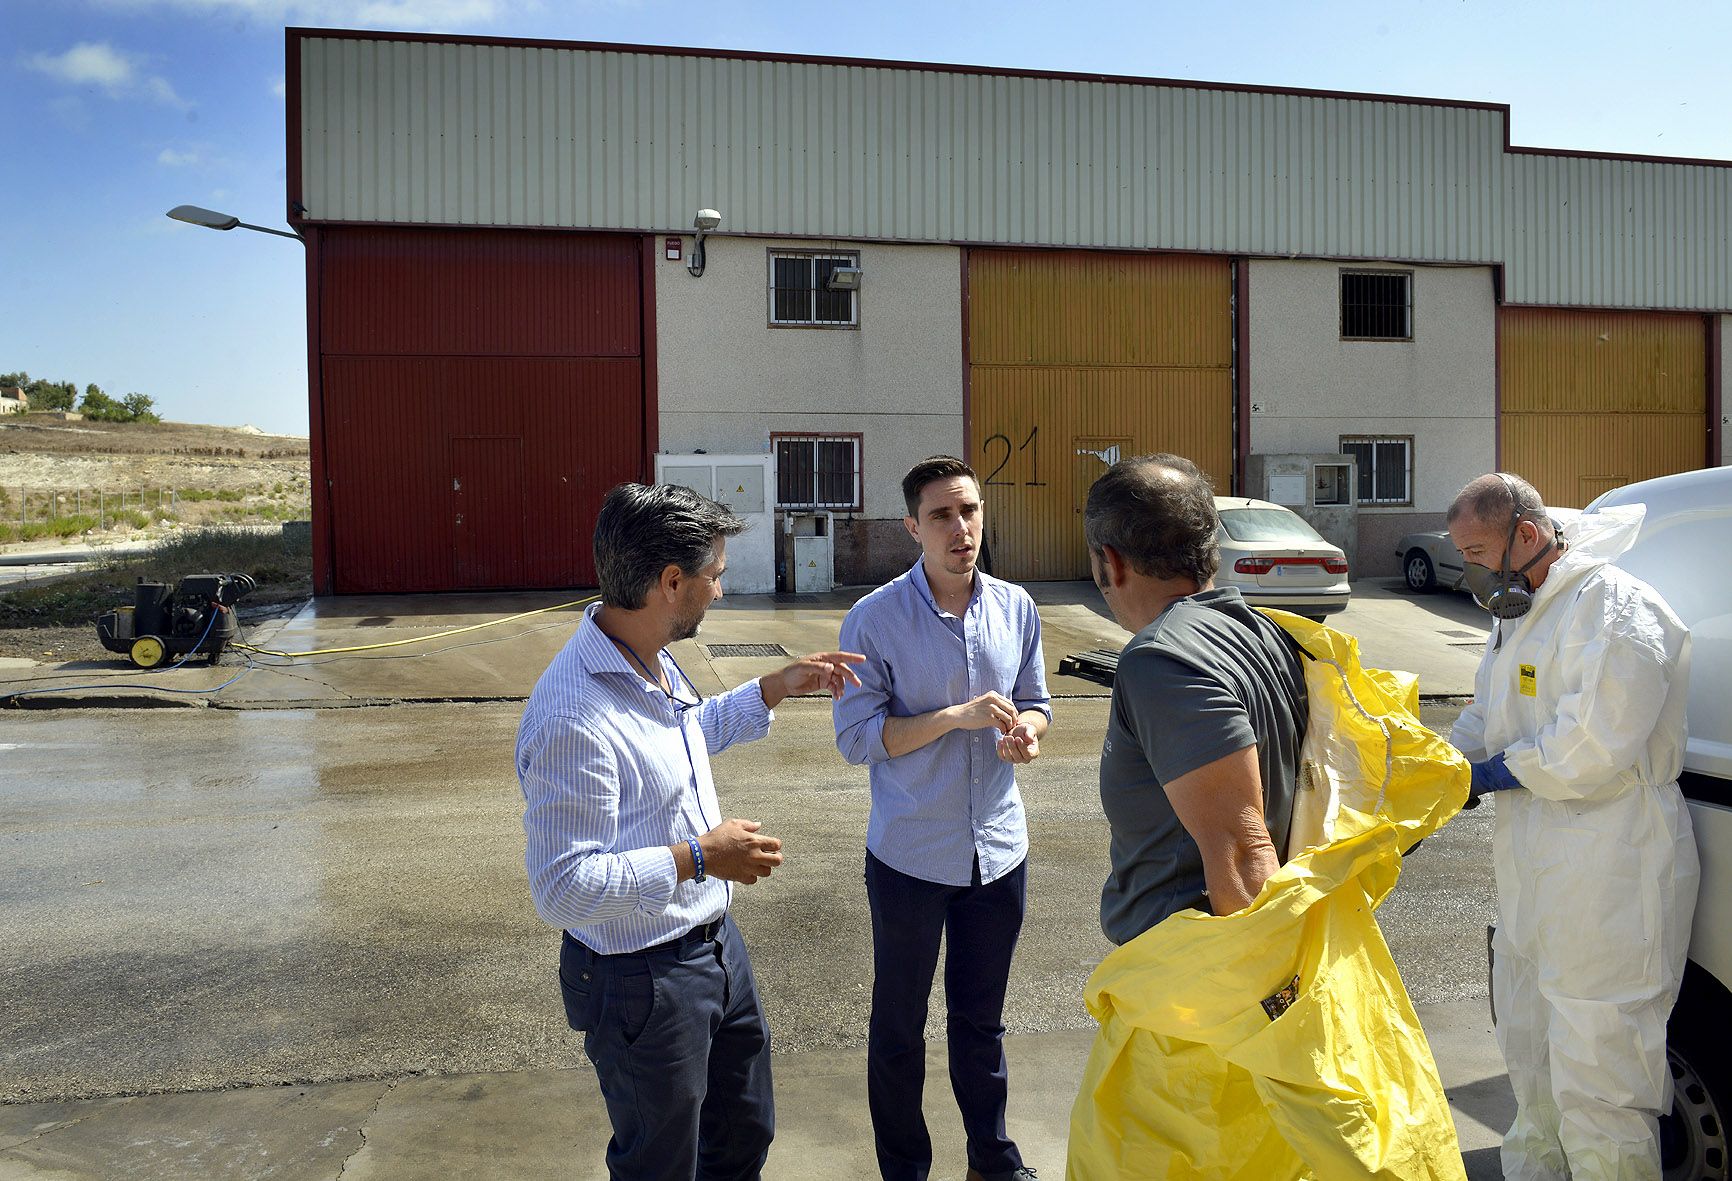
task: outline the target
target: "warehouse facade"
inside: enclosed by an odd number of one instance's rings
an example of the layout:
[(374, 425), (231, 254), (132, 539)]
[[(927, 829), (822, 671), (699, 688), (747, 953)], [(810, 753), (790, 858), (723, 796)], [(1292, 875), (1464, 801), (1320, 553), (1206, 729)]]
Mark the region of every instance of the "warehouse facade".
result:
[[(1732, 287), (1732, 164), (1511, 148), (1506, 106), (1393, 97), (726, 52), (292, 29), (288, 31), (290, 221), (307, 237), (316, 586), (320, 593), (588, 585), (588, 527), (608, 486), (651, 476), (658, 451), (773, 455), (779, 510), (834, 513), (837, 581), (872, 582), (902, 571), (915, 553), (901, 528), (900, 473), (935, 450), (965, 454), (984, 477), (994, 570), (1019, 580), (1084, 577), (1080, 497), (1112, 457), (1164, 449), (1196, 458), (1223, 492), (1252, 493), (1252, 456), (1343, 453), (1354, 459), (1355, 572), (1395, 573), (1398, 535), (1435, 526), (1459, 484), (1494, 465), (1528, 474), (1552, 503), (1581, 505), (1608, 486), (1726, 460), (1721, 401)], [(691, 229), (698, 209), (719, 210), (722, 224), (700, 241)]]

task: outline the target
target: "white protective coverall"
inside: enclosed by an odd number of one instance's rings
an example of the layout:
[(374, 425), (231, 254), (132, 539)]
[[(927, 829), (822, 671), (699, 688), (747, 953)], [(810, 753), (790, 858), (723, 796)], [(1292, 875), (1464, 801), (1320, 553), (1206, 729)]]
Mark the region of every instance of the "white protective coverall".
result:
[(1687, 629), (1653, 589), (1610, 563), (1633, 544), (1643, 516), (1642, 505), (1583, 515), (1564, 535), (1569, 548), (1552, 566), (1528, 615), (1502, 624), (1502, 648), (1489, 644), (1476, 676), (1475, 697), (1455, 725), (1451, 740), (1473, 762), (1500, 754), (1524, 788), (1496, 792), (1494, 855), (1499, 911), (1493, 978), (1497, 1033), (1519, 1108), (1502, 1148), (1503, 1173), (1512, 1181), (1643, 1181), (1660, 1178), (1656, 1117), (1671, 1103), (1665, 1028), (1681, 982), (1700, 873), (1689, 814), (1676, 782), (1684, 754), (1690, 637)]

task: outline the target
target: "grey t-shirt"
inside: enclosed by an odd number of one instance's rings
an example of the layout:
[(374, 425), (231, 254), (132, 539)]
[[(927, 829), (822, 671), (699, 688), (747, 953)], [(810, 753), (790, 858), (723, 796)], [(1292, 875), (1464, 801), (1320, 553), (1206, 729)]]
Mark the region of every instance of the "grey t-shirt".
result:
[(1228, 755), (1255, 745), (1263, 782), (1265, 819), (1277, 851), (1284, 850), (1291, 816), (1298, 752), (1306, 727), (1308, 705), (1299, 651), (1280, 627), (1245, 603), (1236, 588), (1221, 588), (1176, 601), (1127, 645), (1119, 660), (1100, 772), (1102, 804), (1111, 829), (1111, 873), (1101, 894), (1102, 931), (1116, 944), (1126, 943), (1170, 915), (1188, 907), (1209, 911), (1201, 854), (1172, 809), (1162, 785)]

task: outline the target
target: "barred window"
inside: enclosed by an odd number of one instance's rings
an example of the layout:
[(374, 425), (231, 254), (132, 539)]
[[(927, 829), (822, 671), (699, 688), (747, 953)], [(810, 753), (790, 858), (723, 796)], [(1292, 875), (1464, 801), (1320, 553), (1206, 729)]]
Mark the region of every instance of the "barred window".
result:
[(777, 507), (784, 509), (859, 511), (863, 509), (863, 495), (860, 434), (777, 434), (771, 436), (776, 466)]
[(1410, 272), (1382, 270), (1370, 271), (1343, 270), (1340, 274), (1340, 335), (1343, 340), (1411, 340), (1413, 336), (1412, 307), (1412, 276)]
[(830, 291), (827, 283), (836, 268), (860, 266), (857, 252), (822, 253), (772, 251), (769, 258), (769, 320), (772, 325), (791, 326), (853, 326), (858, 324), (858, 292), (854, 290)]
[(1354, 457), (1357, 462), (1357, 499), (1361, 505), (1407, 505), (1412, 503), (1413, 441), (1411, 436), (1397, 437), (1343, 436), (1340, 441), (1340, 452)]

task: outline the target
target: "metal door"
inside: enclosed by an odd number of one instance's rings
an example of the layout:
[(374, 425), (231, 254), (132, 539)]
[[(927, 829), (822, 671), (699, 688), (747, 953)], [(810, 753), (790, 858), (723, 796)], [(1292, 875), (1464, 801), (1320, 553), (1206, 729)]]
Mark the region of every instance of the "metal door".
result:
[[(405, 593), (488, 586), (528, 589), (594, 585), (590, 532), (603, 496), (617, 482), (645, 478), (651, 424), (644, 353), (655, 315), (645, 314), (639, 237), (505, 230), (343, 227), (320, 231), (320, 380), (315, 387), (322, 427), (314, 442), (314, 474), (325, 482), (329, 508), (315, 519), (315, 536), (329, 541), (330, 589), (338, 593)], [(460, 465), (481, 479), (485, 502), (466, 506), (459, 531), (452, 482)], [(481, 537), (472, 521), (497, 511), (502, 497), (520, 506), (526, 518)], [(520, 440), (507, 472), (497, 446), (461, 442), (483, 436)]]
[(508, 436), (470, 436), (451, 439), (451, 490), (454, 586), (464, 589), (508, 588), (522, 585), (524, 520), (522, 439)]
[(982, 478), (988, 540), (995, 574), (1018, 580), (1073, 580), (1090, 576), (1080, 518), (1088, 486), (1106, 465), (1080, 452), (1117, 448), (1120, 457), (1159, 450), (1191, 457), (1225, 490), (1230, 480), (1232, 459), (1232, 343), (1230, 265), (1226, 259), (1202, 256), (982, 249), (969, 254), (969, 458)]
[(1531, 480), (1547, 504), (1582, 508), (1598, 493), (1635, 481), (1703, 467), (1707, 459), (1707, 339), (1704, 318), (1693, 314), (1522, 308), (1504, 308), (1499, 317), (1502, 369), (1500, 409), (1501, 467)]

